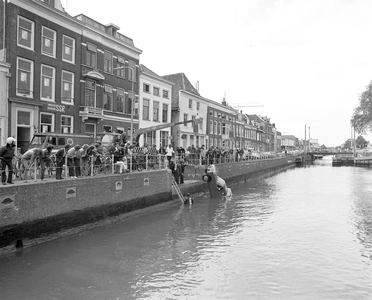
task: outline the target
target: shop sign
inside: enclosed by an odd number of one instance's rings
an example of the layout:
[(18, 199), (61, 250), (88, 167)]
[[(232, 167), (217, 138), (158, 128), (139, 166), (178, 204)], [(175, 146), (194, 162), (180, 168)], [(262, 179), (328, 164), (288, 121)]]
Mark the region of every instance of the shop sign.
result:
[(59, 105), (51, 103), (48, 103), (47, 105), (47, 109), (53, 111), (59, 112), (63, 112), (64, 114), (65, 110), (65, 105)]

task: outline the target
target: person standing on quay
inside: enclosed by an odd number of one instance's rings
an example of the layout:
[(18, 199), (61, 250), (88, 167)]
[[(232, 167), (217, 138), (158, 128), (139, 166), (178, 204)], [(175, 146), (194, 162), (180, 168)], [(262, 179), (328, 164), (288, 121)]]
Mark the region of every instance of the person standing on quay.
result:
[(45, 169), (48, 167), (50, 167), (51, 162), (51, 158), (52, 150), (54, 147), (53, 145), (49, 145), (46, 147), (47, 148), (42, 150), (42, 161), (43, 161), (42, 165), (41, 174), (40, 176), (41, 180), (44, 180), (45, 173)]
[(9, 184), (13, 184), (12, 179), (13, 175), (13, 171), (12, 160), (14, 156), (15, 149), (16, 143), (15, 139), (11, 137), (9, 137), (5, 146), (0, 147), (0, 156), (1, 172), (1, 176), (2, 184), (6, 186), (6, 175), (5, 170), (7, 165), (8, 167), (8, 171), (9, 171), (7, 183)]
[(64, 163), (65, 157), (69, 148), (70, 148), (70, 145), (66, 144), (64, 148), (61, 149), (56, 152), (56, 179), (58, 180), (65, 179), (63, 178), (62, 177), (62, 171)]
[(75, 163), (76, 153), (81, 147), (80, 145), (76, 145), (67, 151), (67, 164), (69, 171), (69, 176), (72, 178), (77, 178), (76, 175), (76, 165)]
[(168, 163), (170, 163), (172, 158), (174, 154), (175, 153), (171, 144), (170, 143), (166, 150), (166, 154), (168, 161)]

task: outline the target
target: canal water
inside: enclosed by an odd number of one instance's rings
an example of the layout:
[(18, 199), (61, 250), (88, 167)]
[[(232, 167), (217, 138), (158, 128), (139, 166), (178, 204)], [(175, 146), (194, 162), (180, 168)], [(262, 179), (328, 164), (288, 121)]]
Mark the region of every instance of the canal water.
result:
[(140, 213), (88, 231), (35, 246), (19, 252), (0, 257), (0, 299), (153, 299), (364, 299), (372, 299), (372, 168), (354, 167), (332, 167), (331, 158), (324, 158), (309, 166), (290, 169), (270, 177), (262, 177), (243, 183), (232, 185), (233, 200), (216, 200), (203, 196), (195, 197), (193, 206), (181, 206), (178, 201)]

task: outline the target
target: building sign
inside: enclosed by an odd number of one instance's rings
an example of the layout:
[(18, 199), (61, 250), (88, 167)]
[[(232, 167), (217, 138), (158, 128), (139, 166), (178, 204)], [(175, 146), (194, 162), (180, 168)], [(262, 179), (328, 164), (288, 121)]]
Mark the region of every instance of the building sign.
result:
[(63, 112), (64, 114), (65, 110), (65, 105), (59, 105), (52, 103), (48, 103), (47, 105), (47, 109), (53, 111), (59, 112)]

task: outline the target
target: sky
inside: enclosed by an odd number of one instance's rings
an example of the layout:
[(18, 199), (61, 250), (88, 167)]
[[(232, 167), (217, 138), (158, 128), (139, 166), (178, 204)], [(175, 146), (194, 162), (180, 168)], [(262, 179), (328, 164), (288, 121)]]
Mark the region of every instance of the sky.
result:
[[(113, 23), (121, 28), (119, 32), (133, 39), (134, 45), (143, 51), (139, 62), (161, 76), (183, 72), (194, 86), (198, 82), (201, 96), (221, 103), (225, 93), (228, 104), (237, 106), (245, 113), (267, 116), (282, 134), (294, 135), (300, 139), (308, 138), (316, 139), (328, 147), (340, 145), (352, 136), (350, 121), (353, 111), (359, 104), (359, 96), (372, 80), (372, 41), (371, 37), (372, 19), (372, 0), (213, 0), (138, 0), (134, 1), (62, 0), (62, 5), (70, 15), (74, 16), (82, 13), (103, 24)], [(372, 142), (372, 134), (362, 136)]]

